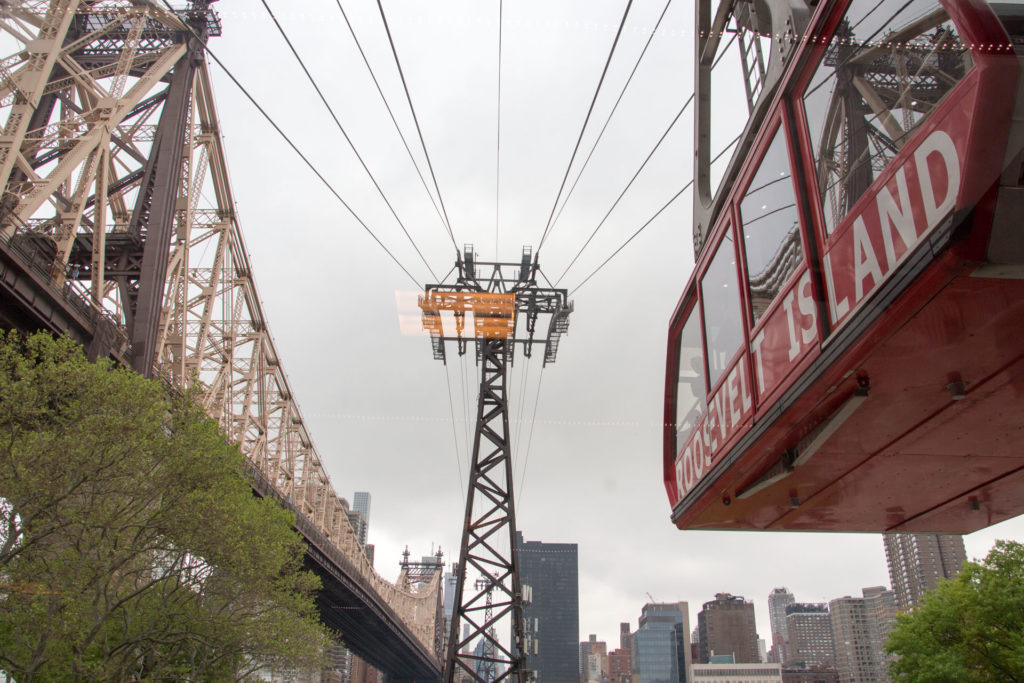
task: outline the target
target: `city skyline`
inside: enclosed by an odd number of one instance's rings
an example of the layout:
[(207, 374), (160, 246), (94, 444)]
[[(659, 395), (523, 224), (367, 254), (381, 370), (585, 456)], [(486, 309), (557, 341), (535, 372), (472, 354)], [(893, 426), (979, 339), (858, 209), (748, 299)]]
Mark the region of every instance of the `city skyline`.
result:
[[(828, 606), (833, 600), (854, 599), (862, 599), (864, 590), (877, 586), (885, 589), (896, 601), (898, 594), (889, 582), (873, 585), (869, 582), (857, 588), (840, 595), (833, 595), (814, 600), (803, 599), (799, 590), (795, 590), (780, 576), (774, 587), (763, 596), (758, 596), (735, 593), (731, 593), (725, 589), (716, 591), (715, 595), (726, 595), (730, 597), (743, 599), (753, 604), (758, 638), (765, 641), (766, 649), (770, 651), (772, 634), (771, 599), (779, 591), (785, 591), (792, 600), (782, 602), (782, 612), (784, 616), (788, 606), (793, 605), (800, 607)], [(581, 644), (592, 635), (596, 636), (598, 642), (616, 642), (608, 634), (595, 631), (586, 631), (581, 625), (580, 640)], [(695, 609), (693, 613), (688, 614), (688, 623), (694, 624), (694, 632), (697, 628), (699, 609)], [(886, 544), (888, 535), (875, 535), (879, 540), (884, 561)], [(631, 629), (635, 630), (637, 623), (636, 619), (620, 622), (616, 633), (620, 633), (622, 625), (629, 624)], [(642, 611), (644, 605), (655, 604), (648, 594), (646, 602), (641, 602), (638, 609)], [(954, 535), (948, 538), (966, 539), (970, 537)], [(581, 610), (585, 602), (581, 594), (580, 599)], [(673, 601), (678, 604), (687, 605), (687, 601)], [(979, 559), (972, 556), (968, 553), (968, 560)], [(696, 605), (701, 605), (710, 601), (704, 600)], [(882, 568), (888, 572), (888, 566)], [(951, 572), (951, 576), (958, 572)]]

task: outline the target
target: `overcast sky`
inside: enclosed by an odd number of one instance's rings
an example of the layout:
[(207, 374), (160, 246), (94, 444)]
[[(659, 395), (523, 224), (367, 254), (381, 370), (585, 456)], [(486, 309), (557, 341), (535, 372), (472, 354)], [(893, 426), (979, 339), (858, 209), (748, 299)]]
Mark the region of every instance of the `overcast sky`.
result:
[[(619, 621), (636, 622), (645, 601), (689, 601), (691, 626), (701, 603), (724, 591), (756, 600), (759, 635), (770, 642), (766, 598), (772, 587), (786, 585), (800, 601), (825, 601), (889, 582), (880, 535), (680, 532), (670, 522), (661, 469), (664, 369), (668, 319), (692, 270), (690, 194), (686, 194), (573, 296), (576, 310), (554, 366), (518, 359), (509, 381), (519, 526), (528, 540), (579, 543), (580, 638), (592, 632), (616, 647)], [(368, 540), (376, 545), (377, 571), (394, 579), (403, 547), (420, 557), (440, 546), (453, 562), (460, 538), (477, 379), (474, 364), (450, 352), (448, 368), (433, 360), (427, 338), (400, 333), (399, 317), (418, 289), (314, 177), (215, 65), (211, 67), (241, 224), (272, 333), (309, 428), (340, 495), (369, 490), (373, 498)], [(385, 7), (456, 240), (473, 244), (482, 258), (518, 261), (523, 245), (537, 246), (625, 5), (624, 0), (521, 0), (505, 2), (501, 113), (501, 192), (496, 200), (497, 0), (387, 0)], [(380, 199), (259, 3), (219, 2), (224, 34), (209, 45), (422, 284), (434, 280)], [(373, 87), (334, 0), (270, 3), (438, 278), (454, 264), (454, 249)], [(554, 281), (570, 261), (691, 93), (692, 3), (675, 1), (570, 202), (541, 252), (541, 267)], [(560, 286), (575, 287), (690, 179), (692, 118), (687, 114)], [(344, 3), (410, 144), (417, 139), (374, 2)], [(663, 0), (636, 0), (583, 148), (595, 137), (664, 5)], [(1024, 524), (1013, 521), (967, 538), (969, 556), (982, 556), (996, 537), (1021, 538)]]

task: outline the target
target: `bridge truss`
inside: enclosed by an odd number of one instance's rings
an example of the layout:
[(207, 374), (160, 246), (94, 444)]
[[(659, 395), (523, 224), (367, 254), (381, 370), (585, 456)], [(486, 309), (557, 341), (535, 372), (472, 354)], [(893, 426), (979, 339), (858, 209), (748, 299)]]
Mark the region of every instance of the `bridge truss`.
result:
[(328, 556), (338, 551), (361, 585), (376, 594), (380, 609), (391, 610), (435, 664), (440, 658), (437, 616), (441, 585), (440, 572), (428, 582), (398, 587), (377, 574), (367, 559), (306, 426), (283, 369), (260, 302), (235, 208), (204, 46), (209, 36), (219, 35), (220, 23), (205, 0), (195, 0), (187, 10), (170, 11), (152, 2), (134, 0), (17, 0), (1, 4), (3, 41), (17, 48), (0, 62), (0, 177), (0, 285), (3, 289), (0, 323), (17, 327), (24, 310), (32, 310), (53, 329), (87, 341), (91, 357), (111, 356), (148, 376), (160, 376), (174, 387), (197, 390), (205, 408), (247, 457), (260, 488), (284, 502), (300, 516), (298, 525)]

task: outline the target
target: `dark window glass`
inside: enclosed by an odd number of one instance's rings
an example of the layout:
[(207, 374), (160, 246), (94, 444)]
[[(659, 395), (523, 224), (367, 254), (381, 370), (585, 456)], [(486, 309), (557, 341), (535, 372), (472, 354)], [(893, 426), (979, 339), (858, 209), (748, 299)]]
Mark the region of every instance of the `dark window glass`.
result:
[(782, 286), (799, 265), (802, 255), (798, 214), (784, 132), (780, 125), (740, 205), (740, 209), (752, 313), (756, 323), (779, 293)]
[(695, 426), (697, 420), (706, 408), (706, 396), (704, 358), (699, 311), (695, 308), (690, 311), (689, 317), (682, 330), (680, 342), (676, 402), (676, 419), (677, 449), (686, 442)]
[(729, 230), (719, 246), (701, 282), (703, 311), (704, 315), (706, 347), (708, 356), (708, 372), (711, 388), (721, 379), (727, 365), (743, 342), (743, 330), (736, 263), (731, 230)]
[(936, 0), (883, 0), (871, 3), (855, 1), (840, 23), (803, 98), (815, 161), (817, 186), (828, 234), (832, 231), (902, 147), (912, 132), (972, 66), (971, 58), (954, 25)]

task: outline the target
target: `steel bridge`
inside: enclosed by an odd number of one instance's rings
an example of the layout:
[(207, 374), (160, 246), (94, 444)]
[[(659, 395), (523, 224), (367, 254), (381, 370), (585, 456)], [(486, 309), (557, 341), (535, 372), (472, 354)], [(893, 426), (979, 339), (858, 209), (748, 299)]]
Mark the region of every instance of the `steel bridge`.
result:
[(441, 677), (443, 630), (440, 571), (430, 581), (389, 583), (373, 571), (329, 478), (289, 386), (263, 312), (236, 213), (205, 54), (205, 40), (220, 33), (220, 23), (206, 0), (195, 0), (187, 10), (172, 11), (154, 0), (9, 0), (0, 7), (0, 26), (18, 50), (0, 60), (0, 179), (0, 326), (63, 333), (81, 342), (92, 359), (107, 357), (181, 389), (197, 389), (206, 410), (247, 456), (254, 493), (275, 498), (295, 513), (297, 529), (308, 542), (306, 564), (324, 580), (318, 603), (324, 624), (339, 631), (348, 648), (396, 680), (435, 680)]

